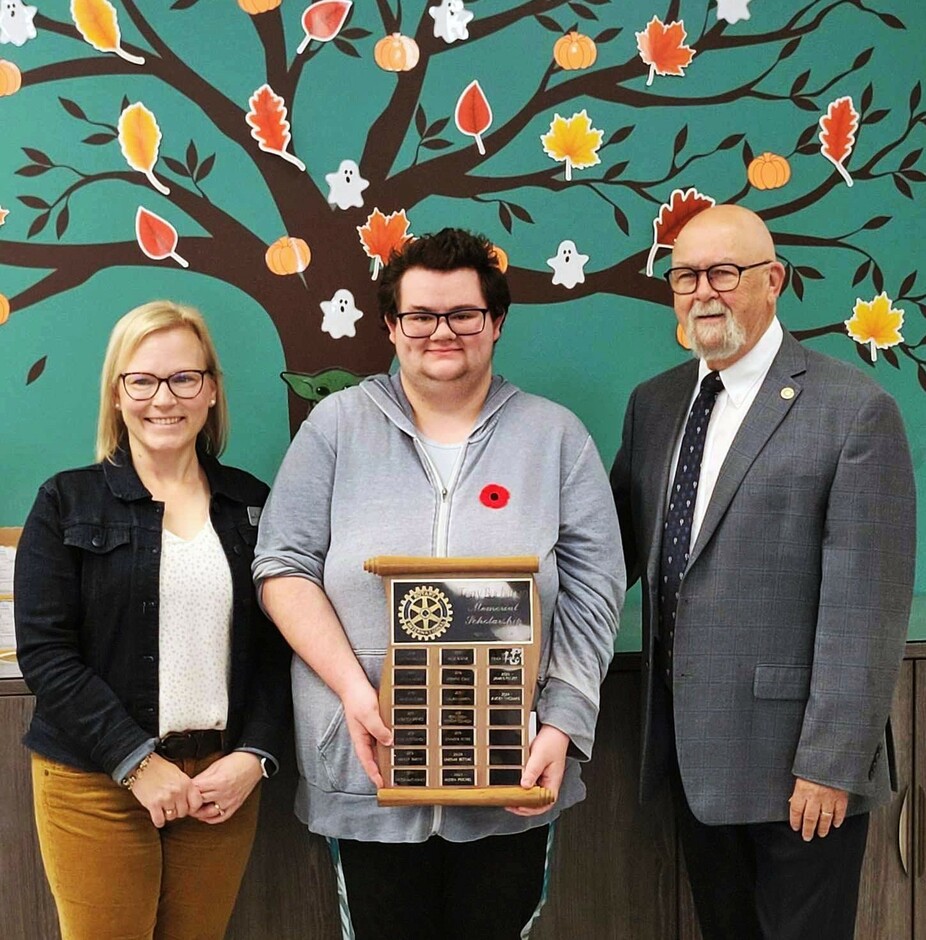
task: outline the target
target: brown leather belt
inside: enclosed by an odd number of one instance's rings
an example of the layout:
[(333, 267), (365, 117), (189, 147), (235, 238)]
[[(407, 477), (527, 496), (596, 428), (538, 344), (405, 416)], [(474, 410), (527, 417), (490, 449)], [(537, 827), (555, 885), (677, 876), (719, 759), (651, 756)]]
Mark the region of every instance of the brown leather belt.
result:
[(215, 753), (224, 751), (224, 732), (214, 730), (197, 730), (181, 732), (171, 732), (160, 739), (155, 748), (156, 753), (169, 759), (199, 759)]

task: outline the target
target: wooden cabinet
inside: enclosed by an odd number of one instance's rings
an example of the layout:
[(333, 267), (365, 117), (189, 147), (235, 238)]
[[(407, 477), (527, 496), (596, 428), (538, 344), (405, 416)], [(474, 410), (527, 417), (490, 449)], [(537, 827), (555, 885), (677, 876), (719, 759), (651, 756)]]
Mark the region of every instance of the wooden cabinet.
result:
[[(549, 899), (532, 937), (536, 940), (559, 940), (570, 937), (597, 940), (700, 940), (667, 794), (642, 809), (636, 800), (639, 759), (639, 695), (638, 656), (619, 656), (602, 690), (602, 706), (594, 758), (584, 771), (589, 797), (562, 817), (558, 829)], [(926, 657), (919, 644), (910, 644), (896, 695), (893, 716), (900, 788), (891, 805), (874, 813), (862, 882), (857, 938), (867, 940), (926, 940)], [(309, 834), (292, 814), (296, 775), (291, 762), (265, 786), (258, 837), (228, 934), (229, 940), (340, 940), (340, 930), (333, 874), (324, 840)], [(42, 870), (33, 828), (28, 754), (19, 741), (32, 712), (32, 699), (21, 682), (6, 680), (0, 683), (0, 743), (5, 758), (0, 766), (0, 904), (4, 936), (16, 940), (55, 940), (58, 936), (55, 913)]]

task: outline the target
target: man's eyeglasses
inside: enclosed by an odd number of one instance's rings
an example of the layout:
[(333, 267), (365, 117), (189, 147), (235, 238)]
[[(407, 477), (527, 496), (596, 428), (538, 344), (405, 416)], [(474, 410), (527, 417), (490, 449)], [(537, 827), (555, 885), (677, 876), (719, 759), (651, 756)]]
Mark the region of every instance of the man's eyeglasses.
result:
[(155, 397), (162, 383), (166, 383), (170, 391), (176, 398), (191, 399), (196, 397), (202, 389), (205, 374), (211, 374), (211, 370), (183, 370), (166, 377), (160, 377), (153, 374), (142, 372), (122, 373), (119, 377), (128, 396), (137, 401), (146, 401)]
[(457, 336), (473, 335), (482, 333), (488, 308), (460, 308), (447, 313), (437, 313), (422, 311), (399, 313), (395, 315), (405, 336), (411, 338), (425, 338), (435, 333), (441, 319), (445, 320), (450, 330)]
[(734, 290), (739, 284), (743, 272), (764, 265), (774, 263), (772, 259), (744, 266), (728, 263), (723, 263), (712, 265), (705, 269), (696, 269), (685, 267), (677, 267), (669, 269), (664, 276), (674, 294), (686, 295), (694, 293), (697, 289), (701, 273), (706, 274), (708, 282), (713, 289), (719, 292), (728, 292)]

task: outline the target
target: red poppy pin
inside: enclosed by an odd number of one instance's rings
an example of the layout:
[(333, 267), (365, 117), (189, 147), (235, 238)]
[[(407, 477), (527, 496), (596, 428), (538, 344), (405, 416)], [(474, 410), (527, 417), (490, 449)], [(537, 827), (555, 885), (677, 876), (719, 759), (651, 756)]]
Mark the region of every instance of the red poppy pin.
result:
[(497, 484), (488, 484), (480, 491), (479, 498), (483, 505), (492, 509), (501, 509), (506, 506), (510, 498), (510, 492), (504, 487)]

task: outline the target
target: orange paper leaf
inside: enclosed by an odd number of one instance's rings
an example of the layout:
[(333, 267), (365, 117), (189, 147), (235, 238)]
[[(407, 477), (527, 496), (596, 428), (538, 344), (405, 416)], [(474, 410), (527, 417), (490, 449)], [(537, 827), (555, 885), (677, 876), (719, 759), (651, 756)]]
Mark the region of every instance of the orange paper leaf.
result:
[(409, 221), (403, 209), (385, 216), (378, 208), (374, 208), (365, 225), (356, 227), (365, 253), (374, 261), (373, 279), (378, 275), (379, 267), (387, 263), (393, 252), (402, 248), (411, 237), (408, 233)]
[(478, 81), (474, 79), (464, 90), (457, 101), (454, 116), (457, 127), (464, 134), (474, 137), (480, 154), (485, 154), (485, 150), (481, 136), (492, 124), (493, 116), (491, 107)]
[(646, 270), (647, 276), (653, 276), (653, 264), (658, 247), (672, 248), (679, 233), (686, 223), (698, 213), (715, 205), (715, 200), (698, 192), (694, 187), (685, 191), (677, 189), (671, 193), (669, 202), (661, 205), (658, 215), (653, 221), (654, 239), (648, 258)]
[(115, 8), (106, 0), (71, 0), (71, 16), (78, 30), (84, 39), (97, 50), (104, 52), (113, 52), (128, 61), (139, 65), (144, 64), (144, 58), (129, 54), (121, 48), (121, 37)]
[(334, 39), (340, 31), (346, 21), (352, 6), (352, 0), (319, 0), (305, 9), (302, 18), (302, 24), (306, 35), (297, 49), (297, 53), (302, 53), (312, 39), (324, 42)]
[(820, 130), (821, 152), (823, 156), (832, 162), (849, 186), (853, 186), (853, 181), (844, 166), (845, 161), (851, 153), (855, 143), (855, 138), (859, 123), (859, 114), (854, 107), (851, 97), (845, 96), (835, 100), (828, 105), (827, 113), (819, 119)]
[(161, 132), (154, 115), (139, 101), (122, 110), (118, 124), (118, 139), (124, 156), (130, 167), (145, 174), (152, 186), (165, 196), (171, 191), (154, 176), (153, 169), (158, 157), (159, 146), (162, 138)]
[(635, 33), (637, 44), (641, 58), (645, 64), (651, 67), (646, 85), (651, 85), (655, 74), (680, 76), (684, 74), (684, 68), (689, 65), (696, 51), (684, 44), (687, 35), (683, 20), (665, 24), (655, 15), (643, 32)]
[(287, 109), (283, 98), (275, 94), (271, 87), (265, 83), (256, 90), (249, 99), (250, 110), (246, 116), (247, 122), (251, 128), (251, 135), (258, 143), (261, 150), (280, 156), (305, 171), (305, 164), (286, 151), (291, 139), (289, 123), (287, 119)]
[(136, 215), (136, 236), (139, 246), (146, 256), (154, 260), (160, 260), (170, 257), (183, 267), (188, 267), (188, 262), (175, 253), (178, 242), (178, 233), (172, 224), (149, 210), (139, 206)]

